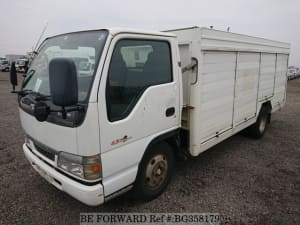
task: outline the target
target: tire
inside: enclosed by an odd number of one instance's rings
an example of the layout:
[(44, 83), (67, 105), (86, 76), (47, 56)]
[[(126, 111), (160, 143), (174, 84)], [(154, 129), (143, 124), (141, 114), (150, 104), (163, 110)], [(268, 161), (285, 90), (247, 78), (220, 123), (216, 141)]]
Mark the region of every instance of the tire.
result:
[(147, 151), (142, 160), (140, 164), (139, 169), (134, 186), (134, 197), (144, 200), (148, 201), (153, 199), (160, 195), (163, 192), (170, 182), (174, 171), (174, 166), (175, 162), (174, 158), (174, 154), (170, 146), (165, 142), (160, 143), (156, 144), (151, 147)]
[(263, 137), (267, 129), (270, 119), (270, 115), (269, 111), (267, 107), (262, 106), (262, 108), (257, 119), (256, 123), (249, 127), (249, 134), (254, 138), (258, 139)]

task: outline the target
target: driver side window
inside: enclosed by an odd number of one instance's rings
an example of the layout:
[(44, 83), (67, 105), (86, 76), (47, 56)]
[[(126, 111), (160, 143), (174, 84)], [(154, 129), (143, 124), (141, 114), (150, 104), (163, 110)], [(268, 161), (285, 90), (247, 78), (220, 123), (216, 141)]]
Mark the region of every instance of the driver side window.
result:
[(119, 41), (116, 45), (111, 59), (108, 76), (106, 91), (106, 97), (108, 117), (109, 121), (117, 121), (126, 118), (130, 113), (145, 90), (151, 86), (172, 82), (172, 73), (171, 52), (169, 43), (165, 41), (137, 40), (128, 39), (124, 39)]

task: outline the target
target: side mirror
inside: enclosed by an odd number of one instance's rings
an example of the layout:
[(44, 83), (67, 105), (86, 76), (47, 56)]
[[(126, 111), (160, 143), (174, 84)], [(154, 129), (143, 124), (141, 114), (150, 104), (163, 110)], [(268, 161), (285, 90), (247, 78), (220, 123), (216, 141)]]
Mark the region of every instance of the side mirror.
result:
[(13, 87), (13, 89), (12, 93), (16, 92), (15, 91), (15, 86), (19, 85), (18, 84), (16, 67), (15, 68), (15, 64), (16, 63), (12, 62), (10, 72), (10, 81)]
[(49, 69), (50, 91), (51, 95), (53, 104), (63, 107), (70, 106), (74, 105), (78, 103), (78, 88), (77, 73), (75, 64), (72, 59), (62, 58), (55, 58), (50, 61), (49, 65)]

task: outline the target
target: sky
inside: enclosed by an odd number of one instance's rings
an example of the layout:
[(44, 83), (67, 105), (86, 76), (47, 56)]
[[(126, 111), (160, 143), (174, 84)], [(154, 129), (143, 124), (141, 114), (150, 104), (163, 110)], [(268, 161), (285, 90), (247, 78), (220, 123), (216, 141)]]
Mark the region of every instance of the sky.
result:
[(291, 43), (291, 48), (290, 65), (300, 66), (300, 0), (146, 0), (69, 0), (0, 0), (0, 57), (9, 54), (24, 54), (29, 51), (35, 46), (42, 31), (46, 23), (48, 23), (46, 31), (42, 39), (56, 34), (80, 30), (106, 28), (109, 27), (125, 27), (138, 28), (152, 30), (166, 30), (170, 29), (194, 26), (204, 26), (208, 27), (212, 25), (215, 29), (222, 30), (226, 30), (230, 25), (230, 31), (255, 36)]

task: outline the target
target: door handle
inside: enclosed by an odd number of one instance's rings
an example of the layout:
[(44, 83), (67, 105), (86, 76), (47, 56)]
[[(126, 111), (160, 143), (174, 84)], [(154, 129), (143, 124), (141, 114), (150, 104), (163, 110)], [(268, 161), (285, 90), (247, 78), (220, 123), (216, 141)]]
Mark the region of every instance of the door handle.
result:
[(169, 117), (174, 115), (175, 113), (175, 107), (171, 107), (165, 110), (167, 111), (165, 113), (166, 117)]

